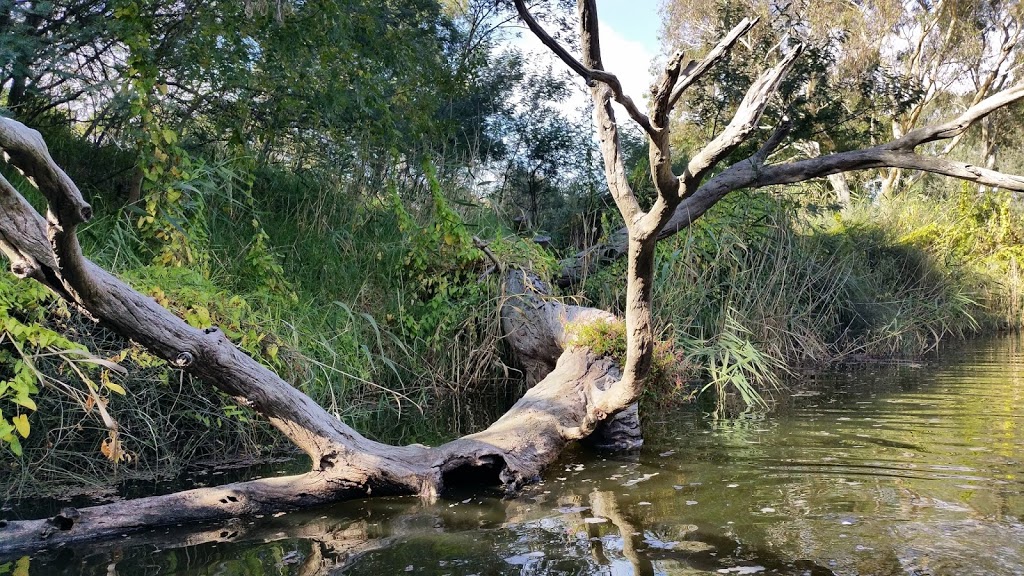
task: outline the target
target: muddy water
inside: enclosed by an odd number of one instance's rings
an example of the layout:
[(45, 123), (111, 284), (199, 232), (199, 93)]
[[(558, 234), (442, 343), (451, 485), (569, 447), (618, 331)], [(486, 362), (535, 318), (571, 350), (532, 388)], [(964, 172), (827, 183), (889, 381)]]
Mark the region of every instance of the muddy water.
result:
[(647, 424), (647, 444), (641, 453), (630, 456), (573, 451), (517, 499), (504, 501), (496, 494), (470, 493), (428, 507), (411, 498), (375, 499), (315, 511), (133, 535), (118, 542), (43, 554), (0, 565), (0, 575), (24, 569), (31, 574), (419, 574), (426, 575), (643, 574), (746, 574), (997, 575), (1024, 574), (1024, 342), (1006, 337), (949, 351), (923, 367), (865, 368), (808, 379), (788, 405), (769, 417), (713, 421), (692, 410), (660, 415)]

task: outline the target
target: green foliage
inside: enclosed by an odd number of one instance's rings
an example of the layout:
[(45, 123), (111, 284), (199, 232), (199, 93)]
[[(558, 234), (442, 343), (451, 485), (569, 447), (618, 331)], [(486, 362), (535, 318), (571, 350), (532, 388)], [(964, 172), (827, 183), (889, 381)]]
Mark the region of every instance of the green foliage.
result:
[(568, 345), (590, 348), (597, 356), (606, 356), (611, 358), (621, 365), (625, 364), (627, 350), (626, 343), (626, 331), (624, 321), (620, 320), (611, 321), (602, 319), (572, 324), (565, 329), (570, 336)]
[[(0, 278), (0, 441), (4, 442), (15, 456), (22, 456), (21, 439), (29, 437), (30, 429), (28, 413), (37, 411), (37, 406), (34, 397), (39, 391), (40, 375), (33, 362), (33, 357), (40, 354), (59, 354), (82, 350), (78, 346), (59, 334), (41, 325), (51, 295), (35, 282), (16, 279), (6, 272)], [(3, 416), (6, 407), (8, 416)]]
[(29, 576), (30, 573), (31, 557), (27, 556), (23, 556), (16, 561), (7, 562), (3, 564), (0, 564), (0, 575), (23, 576)]
[(482, 252), (475, 246), (458, 213), (451, 209), (444, 197), (433, 166), (426, 162), (423, 167), (430, 191), (432, 204), (428, 222), (421, 227), (405, 209), (396, 191), (392, 190), (392, 206), (397, 218), (400, 231), (407, 236), (408, 248), (404, 261), (404, 281), (409, 293), (410, 313), (403, 315), (405, 327), (412, 335), (429, 338), (447, 327), (442, 325), (445, 320), (462, 322), (449, 314), (452, 304), (463, 302), (478, 302), (484, 293), (476, 279), (481, 270)]
[(58, 318), (70, 318), (67, 310), (52, 302), (52, 295), (36, 283), (15, 278), (5, 273), (0, 280), (0, 379), (0, 400), (6, 401), (9, 415), (12, 406), (17, 414), (5, 418), (0, 407), (0, 438), (15, 456), (23, 456), (22, 442), (30, 437), (31, 425), (26, 410), (36, 413), (38, 395), (42, 386), (56, 390), (74, 401), (87, 413), (96, 408), (109, 433), (109, 441), (101, 447), (101, 452), (110, 460), (118, 462), (128, 457), (119, 445), (116, 422), (105, 407), (110, 393), (123, 396), (127, 393), (125, 388), (111, 378), (111, 370), (124, 371), (113, 362), (94, 356), (82, 344), (73, 342), (59, 333), (56, 326), (47, 320), (56, 313)]
[(763, 410), (769, 407), (761, 391), (769, 393), (777, 391), (782, 387), (778, 376), (787, 370), (782, 360), (768, 355), (752, 340), (753, 334), (735, 319), (731, 310), (725, 310), (723, 329), (708, 340), (684, 337), (682, 346), (687, 352), (687, 361), (693, 365), (705, 367), (709, 381), (698, 391), (698, 395), (710, 389), (714, 389), (716, 401), (715, 416), (727, 416), (725, 399), (732, 390), (738, 394), (745, 409)]
[[(1007, 193), (991, 192), (980, 194), (970, 186), (963, 186), (949, 198), (932, 198), (907, 195), (884, 205), (882, 226), (892, 230), (896, 243), (905, 250), (916, 250), (929, 255), (946, 274), (954, 277), (961, 290), (949, 293), (940, 300), (960, 307), (971, 314), (981, 325), (1017, 328), (1024, 325), (1019, 273), (1024, 243), (1024, 209), (1019, 200)], [(851, 225), (862, 225), (868, 215), (858, 212), (850, 215)], [(934, 278), (925, 277), (918, 280), (922, 287), (934, 282)]]
[(161, 71), (155, 60), (154, 45), (158, 40), (153, 34), (152, 17), (139, 2), (127, 2), (118, 6), (112, 14), (123, 30), (123, 39), (128, 51), (123, 89), (126, 93), (131, 139), (138, 156), (137, 169), (141, 171), (143, 203), (138, 209), (137, 227), (155, 253), (154, 262), (163, 265), (205, 265), (206, 232), (202, 219), (205, 213), (205, 203), (193, 184), (199, 175), (199, 167), (180, 143), (178, 132), (166, 125), (156, 114), (157, 94), (167, 95), (168, 86), (159, 79)]
[(243, 296), (228, 292), (194, 270), (176, 267), (149, 266), (128, 271), (124, 274), (125, 278), (137, 290), (152, 297), (159, 304), (179, 316), (195, 328), (217, 327), (244, 351), (276, 368), (281, 368), (279, 355), (280, 345), (268, 330), (273, 320), (253, 307)]
[[(497, 50), (490, 3), (469, 2), (448, 11), (432, 0), (381, 3), (368, 0), (218, 3), (135, 0), (102, 4), (28, 2), (14, 5), (15, 19), (0, 23), (0, 79), (14, 113), (43, 127), (56, 159), (82, 186), (99, 216), (80, 231), (87, 253), (196, 327), (219, 326), (239, 347), (282, 374), (339, 417), (391, 441), (436, 439), (478, 427), (517, 394), (519, 381), (500, 356), (500, 288), (473, 236), (483, 239), (501, 263), (551, 276), (559, 266), (551, 252), (504, 229), (503, 218), (526, 216), (520, 235), (543, 231), (559, 249), (580, 248), (621, 225), (610, 206), (588, 118), (566, 119), (553, 103), (565, 100), (568, 84), (547, 72), (527, 73), (521, 53)], [(658, 344), (645, 401), (663, 402), (703, 391), (716, 395), (719, 415), (728, 396), (762, 409), (791, 365), (830, 363), (853, 354), (920, 354), (944, 339), (994, 325), (1019, 326), (1024, 320), (1021, 207), (1008, 195), (977, 195), (966, 186), (951, 200), (914, 199), (837, 214), (805, 202), (746, 192), (731, 195), (691, 229), (659, 247), (655, 304), (666, 340)], [(88, 478), (122, 470), (171, 469), (190, 459), (273, 446), (276, 439), (247, 412), (151, 355), (53, 303), (39, 287), (0, 278), (0, 435), (15, 481), (31, 486), (61, 470)], [(807, 50), (782, 88), (784, 108), (773, 102), (762, 123), (769, 126), (786, 114), (796, 123), (792, 137), (818, 139), (824, 152), (865, 144), (889, 126), (877, 109), (897, 114), (921, 96), (915, 87), (870, 64), (848, 77), (834, 74), (847, 40), (842, 35), (803, 37), (810, 28), (784, 10), (753, 31), (729, 62), (716, 67), (686, 94), (695, 129), (672, 132), (690, 145), (718, 133), (771, 49), (798, 38)], [(574, 342), (624, 362), (625, 338), (620, 322), (577, 326)], [(653, 201), (643, 134), (622, 130), (628, 175), (645, 207)], [(585, 291), (599, 306), (622, 312), (624, 261), (593, 275)], [(727, 28), (742, 16), (735, 1), (711, 5), (710, 28)], [(86, 90), (88, 101), (39, 80), (68, 78)], [(124, 201), (137, 169), (142, 178), (142, 201), (125, 211)], [(497, 174), (491, 190), (475, 180), (480, 164)], [(449, 409), (460, 421), (429, 422), (424, 415)], [(95, 66), (78, 66), (82, 45), (95, 49)], [(29, 95), (12, 95), (16, 78), (26, 79)], [(123, 364), (130, 375), (113, 377), (118, 370), (98, 362)], [(54, 445), (40, 430), (62, 430)]]
[[(625, 365), (627, 348), (625, 322), (621, 320), (596, 319), (591, 321), (574, 323), (567, 326), (566, 330), (569, 336), (569, 345), (589, 348), (596, 355), (611, 358), (621, 366)], [(655, 344), (655, 349), (649, 374), (646, 379), (646, 391), (653, 401), (660, 401), (659, 397), (680, 390), (689, 376), (687, 360), (681, 357), (679, 350), (670, 341), (660, 341)]]
[(488, 246), (499, 262), (506, 267), (516, 267), (533, 272), (542, 278), (551, 278), (559, 272), (559, 262), (552, 253), (542, 247), (538, 243), (515, 236), (507, 235), (497, 237), (490, 242)]

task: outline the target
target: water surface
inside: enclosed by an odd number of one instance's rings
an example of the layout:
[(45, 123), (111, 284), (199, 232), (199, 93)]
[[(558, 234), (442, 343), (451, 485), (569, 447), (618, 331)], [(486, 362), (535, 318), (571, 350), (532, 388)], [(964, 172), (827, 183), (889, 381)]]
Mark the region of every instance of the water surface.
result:
[(0, 575), (26, 568), (30, 574), (270, 574), (573, 575), (819, 574), (1024, 575), (1024, 346), (1019, 338), (1003, 338), (949, 350), (923, 367), (868, 367), (804, 380), (794, 398), (772, 416), (715, 421), (691, 410), (649, 417), (646, 447), (637, 455), (614, 455), (572, 450), (536, 484), (512, 501), (487, 493), (463, 494), (427, 507), (414, 498), (370, 499), (313, 511), (132, 535), (118, 542), (42, 554), (0, 567)]

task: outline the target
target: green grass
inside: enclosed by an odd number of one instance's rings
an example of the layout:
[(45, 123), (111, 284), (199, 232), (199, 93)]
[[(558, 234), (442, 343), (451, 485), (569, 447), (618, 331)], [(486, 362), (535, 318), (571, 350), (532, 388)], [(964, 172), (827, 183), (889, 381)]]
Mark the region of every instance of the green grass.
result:
[[(970, 190), (947, 198), (905, 197), (883, 205), (864, 204), (844, 213), (816, 213), (790, 200), (765, 193), (736, 194), (720, 204), (693, 227), (659, 246), (655, 288), (655, 314), (667, 339), (673, 339), (686, 358), (694, 384), (677, 392), (684, 398), (695, 391), (712, 393), (716, 413), (721, 414), (733, 394), (744, 409), (765, 408), (792, 368), (827, 365), (859, 356), (920, 356), (933, 350), (946, 339), (1021, 325), (1020, 242), (1024, 228), (1020, 204), (1008, 197), (976, 198)], [(625, 292), (621, 265), (602, 271), (588, 282), (585, 293), (598, 306), (620, 312)]]
[[(80, 231), (86, 254), (197, 327), (218, 324), (238, 345), (321, 403), (327, 410), (371, 436), (394, 443), (435, 442), (483, 427), (521, 392), (519, 373), (502, 360), (498, 313), (501, 297), (497, 274), (477, 280), (489, 262), (471, 245), (473, 233), (493, 240), (492, 249), (511, 258), (531, 258), (550, 267), (553, 259), (517, 242), (500, 240), (501, 228), (489, 210), (456, 186), (434, 183), (436, 203), (404, 200), (405, 212), (397, 211), (386, 190), (367, 190), (362, 183), (311, 171), (297, 174), (268, 167), (250, 172), (243, 161), (219, 161), (208, 163), (200, 189), (208, 209), (197, 226), (203, 228), (202, 264), (191, 267), (158, 267), (115, 191), (83, 186), (98, 216)], [(24, 456), (16, 457), (0, 446), (1, 489), (10, 496), (44, 492), (63, 482), (98, 485), (135, 476), (174, 476), (185, 464), (224, 454), (260, 454), (289, 447), (273, 429), (233, 402), (70, 311), (55, 302), (47, 324), (99, 356), (119, 362), (130, 374), (115, 381), (127, 395), (102, 394), (126, 455), (122, 462), (110, 462), (100, 450), (111, 431), (97, 413), (54, 391), (62, 385), (84, 391), (86, 384), (60, 363), (39, 363), (54, 382), (37, 395), (39, 410), (31, 415), (32, 433), (24, 441)], [(88, 162), (90, 149), (71, 145), (56, 147), (57, 161), (74, 173), (77, 165)], [(422, 198), (425, 190), (404, 188), (384, 180), (401, 197)], [(411, 261), (420, 262), (419, 275), (447, 280), (443, 284), (410, 275)], [(23, 190), (41, 207), (40, 199), (26, 186)], [(462, 270), (450, 267), (454, 250)]]

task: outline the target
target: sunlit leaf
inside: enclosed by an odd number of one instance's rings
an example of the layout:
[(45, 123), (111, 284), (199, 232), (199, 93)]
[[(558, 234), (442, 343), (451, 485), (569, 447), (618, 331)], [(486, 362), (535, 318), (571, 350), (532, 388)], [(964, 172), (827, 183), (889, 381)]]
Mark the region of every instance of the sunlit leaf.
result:
[(28, 438), (30, 431), (30, 424), (26, 414), (21, 414), (12, 418), (12, 422), (18, 433), (24, 438)]
[(29, 556), (22, 556), (16, 563), (12, 576), (29, 576), (30, 558)]
[(108, 380), (104, 380), (103, 385), (107, 388), (116, 393), (123, 396), (126, 395), (126, 391), (123, 387), (116, 383), (112, 382)]
[(29, 409), (34, 411), (37, 410), (37, 406), (33, 399), (29, 397), (25, 396), (18, 396), (11, 399), (12, 402), (21, 406)]

